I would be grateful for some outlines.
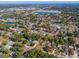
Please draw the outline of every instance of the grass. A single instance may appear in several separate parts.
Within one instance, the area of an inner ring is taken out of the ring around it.
[[[7,38],[5,38],[2,36],[0,36],[0,44],[1,44],[7,41]]]

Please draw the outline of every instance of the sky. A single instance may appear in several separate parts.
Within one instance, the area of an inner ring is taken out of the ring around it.
[[[0,0],[1,1],[79,1],[79,0]]]
[[[79,1],[79,0],[0,0],[1,1]]]
[[[54,4],[58,3],[56,4],[61,3],[79,3],[79,0],[0,0],[0,4],[22,4],[26,3],[27,4],[53,4],[56,3]]]
[[[11,1],[13,0],[9,1],[0,1],[0,4],[26,4],[24,3],[29,4],[55,4],[58,3],[56,4],[61,3],[79,3],[79,1],[22,1],[24,0],[18,1],[13,1],[15,0]]]

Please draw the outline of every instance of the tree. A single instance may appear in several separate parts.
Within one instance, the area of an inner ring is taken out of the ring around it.
[[[15,37],[20,39],[24,37],[23,36],[22,34],[14,33],[14,35]]]
[[[9,55],[10,51],[6,48],[2,47],[0,50],[1,53],[2,51],[2,56],[5,58],[11,56]]]
[[[20,58],[22,55],[22,53],[20,52],[16,52],[12,54],[12,58]]]
[[[29,42],[27,40],[23,40],[22,43],[23,44],[27,44]]]
[[[43,58],[54,57],[52,56],[51,56],[47,53],[45,53],[40,50],[36,49],[31,49],[33,50],[28,51],[23,54],[25,56],[23,57],[30,58]]]
[[[50,42],[52,47],[52,41],[54,40],[53,36],[49,35],[48,34],[48,39]]]
[[[0,30],[6,30],[10,27],[5,24],[0,24]]]
[[[23,31],[23,34],[24,38],[29,39],[29,33],[27,31]]]
[[[14,33],[13,35],[15,35],[9,39],[13,40],[12,41],[16,42],[17,41],[21,41],[22,37],[23,39],[23,34]]]
[[[71,45],[73,45],[75,42],[72,37],[70,37],[66,40],[68,40],[68,44]]]
[[[19,42],[15,42],[15,44],[13,44],[13,47],[23,47],[24,45],[23,44]]]
[[[41,35],[39,35],[35,33],[29,33],[27,31],[23,32],[24,34],[23,33],[24,38],[29,39],[36,40],[41,37],[39,36]]]
[[[59,39],[58,43],[59,41],[59,44],[63,45],[64,43],[64,39]]]
[[[18,42],[16,42],[13,46],[13,47],[9,49],[13,52],[15,53],[11,55],[13,56],[11,57],[21,57],[24,51],[24,45]]]
[[[14,52],[19,52],[19,53],[23,51],[23,48],[19,47],[13,47],[9,49]]]

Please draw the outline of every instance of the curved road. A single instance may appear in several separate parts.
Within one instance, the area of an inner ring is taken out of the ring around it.
[[[28,45],[25,46],[26,50],[27,51],[28,51],[35,48],[39,43],[38,41],[34,41],[32,42],[36,44],[33,46],[26,46]]]

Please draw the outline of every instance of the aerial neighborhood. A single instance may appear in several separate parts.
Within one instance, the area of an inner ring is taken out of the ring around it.
[[[69,8],[68,6],[66,7],[61,7],[55,6],[55,8],[52,4],[52,7],[49,3],[49,5],[43,4],[38,5],[40,4],[36,5],[31,5],[33,6],[29,5],[23,6],[22,5],[18,7],[6,7],[0,8],[0,58],[78,58],[79,56],[79,12],[77,12],[79,9],[79,7],[73,7]]]

